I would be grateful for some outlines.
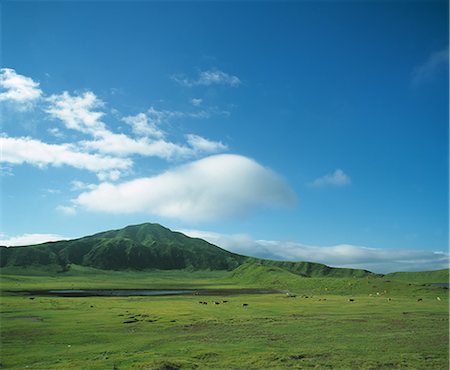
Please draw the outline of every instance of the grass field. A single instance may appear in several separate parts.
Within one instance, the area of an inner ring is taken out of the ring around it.
[[[448,369],[448,289],[384,279],[304,279],[287,275],[276,269],[265,273],[266,280],[257,282],[260,272],[257,268],[245,273],[168,271],[164,272],[104,272],[75,266],[68,274],[53,274],[36,270],[3,272],[1,283],[1,368],[16,369],[280,369],[286,368],[351,369]],[[290,289],[291,294],[265,294],[218,296],[131,297],[127,298],[105,297],[76,298],[32,297],[8,293],[6,290],[64,288],[190,288],[276,286]],[[207,301],[207,306],[198,302]]]

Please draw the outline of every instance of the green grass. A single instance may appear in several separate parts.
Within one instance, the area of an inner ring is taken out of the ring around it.
[[[232,369],[291,369],[295,368],[342,369],[448,369],[448,289],[379,278],[304,278],[275,267],[251,266],[233,272],[190,271],[106,272],[74,265],[68,273],[34,270],[2,270],[1,285],[1,365],[6,369]],[[108,288],[219,287],[276,287],[289,290],[291,294],[208,296],[60,298],[52,297],[30,297],[6,293],[5,290],[65,288]],[[229,300],[217,306],[212,302]],[[200,305],[198,301],[208,301],[209,305]]]
[[[388,277],[379,277],[376,275],[359,278],[353,277],[346,278],[308,277],[303,277],[275,266],[268,266],[257,263],[245,263],[230,273],[231,280],[238,284],[243,284],[250,287],[264,287],[279,288],[290,291],[297,292],[304,294],[322,294],[367,295],[391,297],[398,296],[406,296],[413,297],[425,295],[435,296],[441,294],[448,294],[448,290],[442,287],[436,287],[425,284],[410,282],[406,279],[398,280]]]
[[[0,290],[50,289],[89,289],[102,288],[106,289],[123,288],[194,288],[232,286],[239,285],[230,281],[223,281],[231,274],[226,271],[219,271],[157,270],[152,270],[144,272],[130,271],[107,271],[83,266],[71,265],[70,271],[63,273],[58,273],[53,270],[43,270],[39,267],[22,269],[15,267],[1,269],[2,273],[0,281]]]
[[[412,272],[396,272],[385,275],[385,278],[395,280],[418,283],[449,283],[449,269],[442,269],[434,271]]]

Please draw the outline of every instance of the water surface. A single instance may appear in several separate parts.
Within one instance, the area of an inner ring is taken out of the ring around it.
[[[70,297],[121,297],[144,296],[158,296],[181,295],[194,295],[201,296],[224,295],[255,294],[272,294],[281,293],[281,290],[267,289],[253,289],[245,288],[243,289],[202,289],[198,290],[190,289],[63,289],[41,290],[31,290],[17,291],[11,292],[17,294],[24,294],[34,296],[47,296]]]

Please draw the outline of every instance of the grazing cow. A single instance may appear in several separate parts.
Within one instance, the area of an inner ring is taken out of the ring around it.
[[[354,299],[348,299],[349,302],[354,302]]]
[[[248,304],[247,303],[243,303],[242,306],[243,307],[248,307]]]
[[[216,301],[214,302],[217,306],[218,305],[221,303]]]
[[[424,300],[422,298],[418,298],[417,300],[418,302]]]
[[[223,300],[222,303],[228,303],[228,300]]]
[[[207,305],[209,303],[207,302],[203,302],[204,305]]]
[[[391,298],[387,298],[387,301],[391,301]]]

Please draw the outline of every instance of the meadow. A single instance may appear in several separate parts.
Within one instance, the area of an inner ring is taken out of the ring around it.
[[[1,366],[6,369],[281,369],[309,368],[324,369],[448,369],[449,328],[448,289],[427,284],[385,278],[302,278],[278,269],[256,266],[243,268],[239,271],[182,271],[108,272],[73,265],[70,271],[62,274],[36,269],[4,269],[1,280]],[[71,298],[32,296],[16,292],[25,289],[168,288],[224,288],[261,287],[280,288],[280,294],[235,294],[214,296],[106,297]]]

